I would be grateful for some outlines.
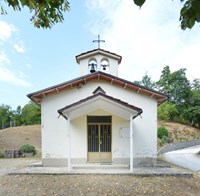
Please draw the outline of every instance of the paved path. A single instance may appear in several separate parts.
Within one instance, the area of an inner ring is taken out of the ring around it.
[[[25,158],[14,158],[16,159],[10,158],[12,159],[0,159],[0,176],[10,173],[14,172],[26,167],[31,164],[39,161],[38,160],[38,159],[29,158],[31,159]]]
[[[200,156],[197,156],[197,154],[200,150],[200,145],[196,146],[195,146],[179,150],[177,150],[165,153],[162,156],[163,159],[168,162],[188,169],[195,172],[199,172],[200,174]]]
[[[26,159],[21,158],[19,159],[0,159],[0,176],[2,176],[8,174],[41,174],[69,174],[66,167],[42,167],[39,159]],[[73,169],[71,173],[70,174],[76,174],[74,175],[81,174],[113,174],[143,176],[192,176],[192,174],[184,171],[180,169],[168,167],[167,166],[163,166],[161,167],[148,167],[134,168],[133,173],[130,173],[129,169],[125,168],[98,168],[88,169],[84,168],[80,169]],[[31,167],[29,166],[32,165]]]

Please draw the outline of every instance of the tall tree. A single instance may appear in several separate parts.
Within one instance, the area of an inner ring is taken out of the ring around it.
[[[171,74],[171,81],[170,79],[171,85],[171,100],[178,106],[188,105],[187,104],[191,96],[191,88],[190,83],[186,76],[186,69],[181,69],[177,71],[176,71]]]
[[[19,105],[15,111],[13,111],[13,117],[12,121],[14,122],[12,122],[14,126],[20,126],[22,123],[21,114],[22,116],[22,110],[21,105],[20,107]]]
[[[200,90],[200,79],[197,78],[193,80],[192,85],[192,90]]]
[[[162,71],[160,78],[160,79],[157,83],[158,87],[159,85],[159,90],[163,92],[164,93],[169,94],[171,91],[171,83],[170,79],[171,73],[170,68],[169,66],[165,66]]]
[[[184,112],[184,114],[188,120],[189,120],[191,125],[194,125],[199,127],[200,129],[200,90],[193,90],[192,93],[192,95],[189,102],[189,106]]]
[[[25,105],[22,109],[21,119],[23,124],[27,125],[40,124],[41,122],[41,111],[39,107],[40,106],[37,106],[34,102],[30,101],[29,103]]]
[[[13,115],[12,109],[9,105],[3,104],[0,106],[0,126],[1,124],[0,128],[3,129],[9,127],[10,127],[10,123]]]
[[[157,83],[161,91],[170,95],[170,101],[178,106],[182,107],[182,106],[187,104],[190,98],[191,94],[191,88],[190,83],[186,76],[186,69],[181,69],[177,71],[171,73],[169,66],[165,66],[163,70],[159,81]]]
[[[180,12],[180,17],[179,19],[181,23],[181,27],[184,31],[187,28],[191,29],[194,25],[195,23],[200,22],[200,1],[198,0],[179,0],[180,2],[184,2],[184,4]],[[146,1],[147,0],[133,0],[135,4],[141,7]]]
[[[141,81],[134,81],[135,84],[136,82],[136,84],[144,86],[151,89],[156,89],[156,85],[157,86],[155,82],[153,80],[152,82],[151,76],[150,76],[146,73],[143,77]]]

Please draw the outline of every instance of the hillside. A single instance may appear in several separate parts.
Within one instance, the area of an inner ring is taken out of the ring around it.
[[[30,144],[34,145],[39,152],[41,148],[41,126],[39,125],[33,125],[31,126],[22,126],[9,128],[1,130],[0,131],[0,151],[4,151],[6,149],[19,149],[21,145],[29,143]],[[168,130],[174,142],[188,140],[200,139],[200,130],[196,128],[187,126],[182,124],[171,122],[164,122],[166,123],[158,122],[158,127],[162,125],[164,125]],[[158,148],[160,147],[159,145]]]
[[[34,146],[35,146],[36,150],[40,150],[41,148],[41,126],[39,125],[33,125],[31,126],[27,126],[11,127],[6,129],[0,130],[0,151],[2,151],[6,149],[19,149],[21,145],[26,144],[30,144]]]
[[[170,134],[172,139],[173,139],[173,142],[182,141],[188,141],[198,139],[200,139],[200,129],[199,129],[182,124],[173,122],[158,122],[158,127],[162,126],[166,127]]]

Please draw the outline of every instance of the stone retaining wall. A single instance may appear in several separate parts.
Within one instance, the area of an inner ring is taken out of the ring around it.
[[[193,140],[191,141],[185,141],[174,143],[169,144],[166,146],[162,148],[158,151],[158,155],[169,152],[170,151],[172,151],[185,148],[197,145],[200,145],[200,140]]]
[[[19,158],[21,156],[21,152],[18,150],[5,150],[4,153],[4,158]]]

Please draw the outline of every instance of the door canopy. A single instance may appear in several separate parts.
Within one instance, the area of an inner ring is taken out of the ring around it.
[[[99,87],[93,92],[96,93],[86,98],[72,104],[68,105],[63,108],[59,109],[58,112],[61,115],[65,118],[69,117],[70,115],[70,119],[74,119],[83,115],[90,112],[94,111],[98,109],[101,109],[115,115],[127,120],[129,120],[131,114],[135,117],[134,118],[141,114],[142,113],[142,109],[135,106],[129,104],[113,97],[106,95],[104,91]]]

